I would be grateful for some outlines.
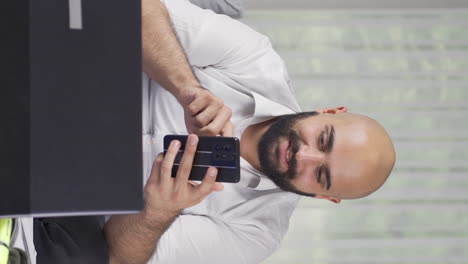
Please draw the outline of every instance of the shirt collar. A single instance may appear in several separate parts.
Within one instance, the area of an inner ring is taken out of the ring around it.
[[[253,91],[251,91],[254,99],[255,105],[254,113],[253,117],[256,118],[267,118],[267,119],[278,116],[283,115],[289,114],[293,114],[301,110],[295,105],[288,107],[271,100],[260,94]],[[297,108],[299,109],[292,109]]]
[[[252,189],[259,190],[265,190],[278,189],[278,187],[269,178],[249,164],[247,161],[242,158],[241,159],[241,167],[246,170],[249,171],[247,172],[253,176],[254,177],[250,177],[246,178],[247,183],[246,181],[245,183],[247,187]]]
[[[266,176],[262,174],[261,174],[259,183],[255,189],[258,190],[266,190],[279,189],[279,187],[271,180]]]

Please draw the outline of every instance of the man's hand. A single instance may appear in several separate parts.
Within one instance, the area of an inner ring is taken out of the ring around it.
[[[220,183],[216,183],[217,169],[213,167],[209,168],[205,177],[201,184],[195,184],[188,181],[198,141],[197,135],[189,135],[184,154],[182,158],[175,178],[171,177],[173,163],[181,143],[176,140],[172,141],[164,158],[162,153],[158,155],[154,162],[150,178],[149,178],[145,187],[145,204],[144,213],[147,219],[155,219],[156,222],[161,215],[176,215],[183,209],[190,207],[199,203],[209,194],[213,191],[221,191],[224,186]]]
[[[209,91],[201,87],[197,87],[189,90],[178,98],[184,109],[184,114],[185,122],[188,132],[203,136],[214,136],[218,135],[225,136],[232,136],[233,125],[230,121],[232,114],[232,110],[224,104],[222,100],[214,95]]]
[[[207,174],[201,184],[188,181],[198,141],[197,135],[190,135],[175,178],[171,177],[173,163],[180,146],[179,140],[172,142],[165,156],[159,154],[153,165],[151,174],[144,188],[145,204],[144,210],[140,214],[122,215],[115,215],[105,224],[105,232],[109,247],[111,264],[130,263],[147,263],[156,248],[160,238],[178,215],[182,209],[190,207],[197,204],[213,191],[221,191],[224,186],[220,183],[216,183],[217,170],[213,167],[208,169]]]
[[[143,57],[143,69],[150,77],[175,96],[184,109],[185,113],[185,121],[188,132],[196,134],[200,136],[214,136],[218,135],[227,136],[227,132],[232,126],[229,121],[231,117],[232,113],[231,109],[225,106],[222,100],[215,96],[207,90],[201,87],[199,82],[196,78],[171,26],[169,13],[163,3],[158,0],[142,0],[142,35]]]

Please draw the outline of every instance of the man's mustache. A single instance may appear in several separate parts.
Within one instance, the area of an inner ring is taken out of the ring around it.
[[[297,133],[293,130],[291,130],[289,134],[290,146],[290,158],[288,162],[288,169],[286,173],[287,178],[291,180],[295,178],[297,173],[296,174],[297,170],[296,166],[297,166],[296,154],[299,150],[300,146],[300,139]]]

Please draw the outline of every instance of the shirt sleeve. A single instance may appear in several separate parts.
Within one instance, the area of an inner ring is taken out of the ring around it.
[[[156,252],[148,263],[149,264],[168,263],[180,263],[201,264],[212,263],[235,264],[248,264],[259,263],[271,254],[278,246],[278,242],[272,243],[263,239],[269,239],[262,235],[261,230],[252,225],[244,225],[240,226],[232,225],[228,225],[221,221],[204,216],[196,215],[180,215],[159,240]]]
[[[197,67],[203,67],[212,66],[225,69],[247,65],[253,60],[263,55],[271,44],[268,38],[252,29],[244,24],[225,15],[219,15],[210,10],[202,9],[185,0],[161,0],[168,9],[173,27],[181,45],[184,50],[191,65]]]

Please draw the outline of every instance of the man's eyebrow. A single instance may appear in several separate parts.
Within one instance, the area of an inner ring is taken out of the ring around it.
[[[334,142],[335,132],[333,125],[331,127],[330,133],[329,131],[328,142],[326,152],[328,153],[332,151]]]
[[[333,125],[331,125],[331,127],[328,138],[327,150],[325,151],[328,153],[332,151],[334,142],[335,131]],[[329,167],[327,166],[325,170],[326,180],[326,188],[328,191],[331,187],[331,176]]]

